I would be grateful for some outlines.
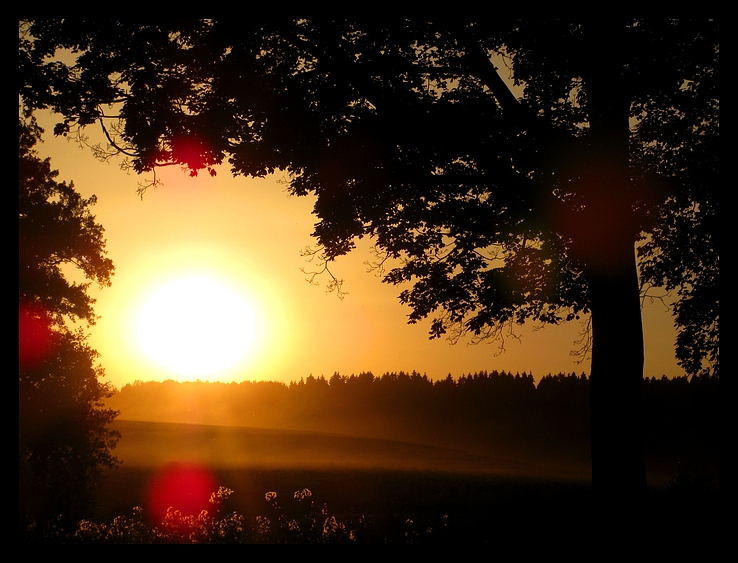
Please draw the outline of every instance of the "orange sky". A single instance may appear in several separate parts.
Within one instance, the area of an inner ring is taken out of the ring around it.
[[[534,331],[532,326],[519,327],[521,340],[507,339],[505,353],[497,355],[497,343],[469,346],[465,340],[453,346],[444,340],[427,340],[428,324],[406,325],[407,308],[398,303],[399,288],[383,284],[363,263],[371,259],[370,241],[362,242],[355,251],[332,266],[335,274],[345,280],[344,288],[349,294],[342,300],[324,291],[328,279],[319,279],[321,286],[310,286],[300,268],[311,266],[299,252],[312,242],[312,199],[287,196],[279,175],[265,179],[233,178],[224,166],[214,179],[205,173],[194,179],[175,166],[156,172],[164,184],[139,198],[135,190],[142,178],[120,171],[117,161],[103,163],[95,160],[90,151],[51,134],[53,120],[45,116],[39,123],[47,130],[44,143],[36,146],[41,157],[51,157],[52,168],[60,170],[59,181],[72,181],[83,196],[96,194],[99,202],[92,211],[106,230],[107,251],[116,268],[112,287],[100,291],[94,286],[90,292],[97,300],[95,311],[102,318],[90,329],[92,346],[99,352],[108,380],[118,388],[135,380],[179,379],[178,374],[148,360],[135,338],[135,320],[144,300],[165,281],[194,273],[205,273],[239,291],[257,312],[257,336],[244,361],[210,379],[225,381],[251,379],[290,381],[303,377],[372,371],[376,376],[387,371],[416,370],[434,379],[482,370],[528,371],[538,378],[551,372],[589,372],[589,362],[578,364],[570,355],[581,328],[578,322]],[[645,304],[644,317],[646,353],[645,376],[682,375],[673,357],[674,332],[671,315],[660,302]],[[94,127],[87,131],[93,141],[99,133]]]

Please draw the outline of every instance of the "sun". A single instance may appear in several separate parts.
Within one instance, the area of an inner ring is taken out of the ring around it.
[[[245,299],[224,285],[208,277],[202,276],[192,276],[170,282],[156,290],[145,303],[138,318],[137,335],[139,343],[148,356],[160,364],[177,372],[183,376],[212,376],[237,363],[248,351],[257,329],[253,310]]]

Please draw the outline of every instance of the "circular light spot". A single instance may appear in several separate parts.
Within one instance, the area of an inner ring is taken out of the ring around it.
[[[154,525],[161,523],[169,508],[179,511],[183,516],[192,515],[196,516],[203,510],[209,510],[213,508],[209,503],[210,496],[217,489],[214,475],[205,467],[195,464],[172,463],[166,466],[156,473],[148,485],[146,493],[146,512]]]
[[[140,344],[146,353],[158,362],[186,376],[211,375],[231,366],[245,354],[254,336],[255,322],[253,311],[246,301],[228,288],[206,277],[192,277],[175,281],[159,289],[148,299],[139,317],[137,331]]]

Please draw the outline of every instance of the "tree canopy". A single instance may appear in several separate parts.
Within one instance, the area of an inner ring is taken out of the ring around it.
[[[75,190],[74,185],[56,181],[59,172],[51,169],[49,159],[41,160],[33,148],[41,133],[35,124],[22,122],[20,126],[19,165],[19,300],[42,307],[53,317],[56,324],[61,325],[67,319],[73,321],[81,320],[94,325],[93,299],[86,293],[90,283],[79,284],[69,281],[62,270],[63,265],[73,265],[89,280],[103,286],[109,286],[114,267],[112,261],[106,257],[103,227],[95,221],[90,209],[96,202],[95,196],[85,199]]]
[[[648,232],[640,283],[677,288],[681,299],[674,312],[681,332],[678,357],[688,373],[700,370],[703,358],[717,363],[716,251],[712,233],[717,167],[717,24],[712,21],[621,21],[616,26],[598,22],[540,21],[282,21],[177,20],[151,23],[104,21],[33,21],[21,43],[21,95],[29,108],[50,107],[65,116],[58,133],[101,121],[114,149],[125,155],[138,173],[178,163],[196,173],[228,160],[234,173],[261,176],[276,170],[288,171],[293,194],[317,194],[315,236],[327,261],[351,250],[357,237],[372,236],[387,283],[414,281],[414,287],[402,293],[401,300],[412,307],[411,322],[433,315],[432,334],[495,336],[504,325],[529,319],[550,324],[573,319],[588,310],[587,280],[581,275],[584,262],[609,256],[604,242],[624,230],[633,242]],[[609,132],[618,119],[632,122],[620,139],[630,147],[630,189],[610,195],[587,187],[606,158],[594,140],[599,120]],[[79,55],[72,65],[48,59],[60,47]],[[609,65],[617,68],[617,82],[592,71]]]
[[[491,17],[483,20],[364,19],[233,19],[137,21],[35,20],[21,25],[20,94],[28,111],[47,107],[62,114],[56,133],[75,134],[77,128],[100,122],[111,144],[99,152],[124,154],[133,170],[144,173],[165,165],[182,165],[194,173],[228,162],[234,174],[261,176],[279,170],[287,173],[292,194],[314,194],[318,251],[327,262],[351,250],[357,238],[371,237],[377,250],[376,266],[388,283],[410,282],[399,298],[411,307],[410,323],[431,317],[431,336],[493,338],[517,322],[559,323],[591,314],[593,483],[608,482],[614,499],[646,485],[642,452],[637,441],[644,356],[639,289],[655,285],[677,290],[678,359],[687,371],[699,372],[707,359],[717,371],[718,327],[716,216],[718,108],[718,26],[715,20],[637,20],[606,17],[595,20],[511,20]],[[640,243],[640,272],[636,266],[635,243]],[[54,56],[65,49],[65,63]]]
[[[88,285],[69,282],[62,268],[72,264],[88,279],[104,286],[109,285],[113,270],[112,261],[105,256],[103,230],[89,210],[96,200],[82,198],[72,184],[56,182],[58,172],[51,169],[49,159],[42,160],[33,148],[42,133],[33,120],[19,120],[19,478],[20,520],[21,524],[62,515],[70,519],[84,515],[89,506],[92,490],[103,470],[118,465],[112,453],[119,435],[107,426],[118,413],[103,406],[103,400],[112,395],[112,388],[102,382],[103,370],[97,363],[98,353],[88,345],[83,329],[74,329],[73,322],[81,320],[89,324],[94,323],[93,300],[86,292]]]

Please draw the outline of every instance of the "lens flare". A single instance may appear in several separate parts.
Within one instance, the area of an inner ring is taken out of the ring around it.
[[[180,511],[183,516],[192,515],[196,516],[203,510],[211,510],[212,506],[209,502],[211,494],[217,490],[216,479],[212,472],[205,467],[195,464],[175,463],[163,467],[152,479],[149,483],[146,494],[146,513],[155,525],[160,524],[164,518],[169,508]]]
[[[19,307],[19,364],[21,368],[28,368],[44,360],[52,350],[54,345],[54,333],[51,327],[51,320],[44,309],[33,304],[21,303]]]

